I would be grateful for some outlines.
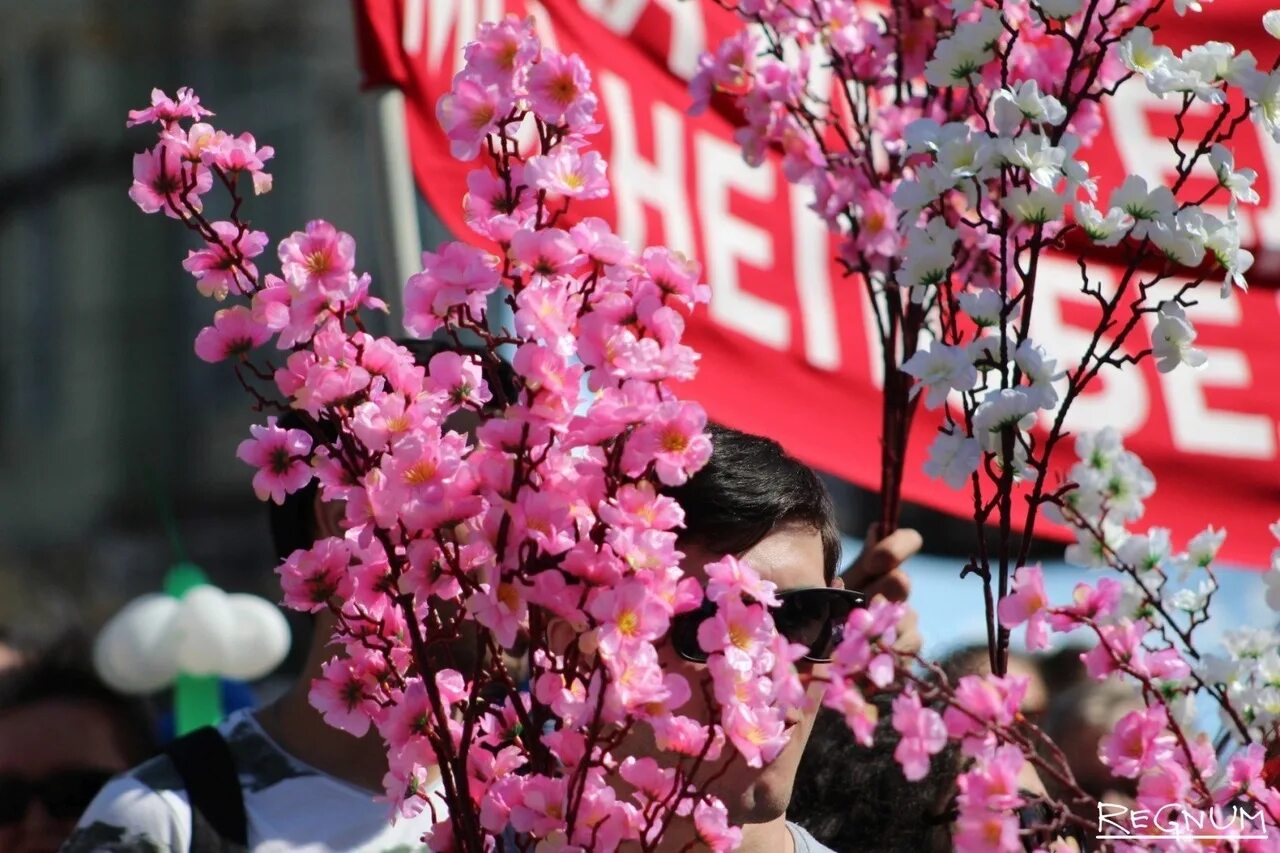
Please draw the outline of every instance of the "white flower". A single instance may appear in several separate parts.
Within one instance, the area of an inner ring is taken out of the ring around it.
[[[964,135],[952,135],[938,144],[936,167],[953,185],[963,179],[983,174],[994,160],[997,151],[993,138],[982,132],[967,132],[968,128],[962,125],[957,125],[967,131]]]
[[[962,488],[973,472],[977,469],[981,456],[981,451],[977,441],[958,432],[948,433],[939,431],[929,448],[929,458],[924,465],[925,474],[932,478],[941,478],[951,487],[957,489]]]
[[[1280,39],[1280,9],[1276,9],[1264,13],[1262,20],[1263,26],[1266,32],[1274,38]]]
[[[1174,608],[1190,613],[1194,613],[1204,609],[1211,594],[1217,589],[1217,585],[1209,578],[1203,578],[1195,589],[1185,588],[1177,590],[1165,596],[1164,600]]]
[[[1078,12],[1082,5],[1082,0],[1032,0],[1033,4],[1040,12],[1044,18],[1054,20],[1065,20]]]
[[[1172,226],[1176,202],[1171,190],[1164,185],[1150,191],[1144,178],[1138,175],[1130,175],[1119,188],[1112,193],[1110,206],[1119,208],[1134,218],[1135,222],[1132,228],[1132,233],[1135,238],[1140,240],[1147,236],[1148,232],[1153,224],[1159,223]]]
[[[899,182],[892,195],[893,206],[901,212],[900,222],[914,222],[923,210],[938,199],[941,194],[952,187],[939,179],[942,173],[935,166],[918,170],[914,179],[904,179]]]
[[[1172,50],[1165,46],[1153,44],[1153,33],[1148,27],[1136,27],[1122,39],[1117,48],[1121,62],[1132,71],[1148,76],[1165,67],[1174,59]]]
[[[1100,245],[1111,247],[1116,246],[1127,234],[1134,223],[1134,218],[1119,207],[1112,207],[1105,217],[1101,213],[1095,206],[1087,202],[1080,201],[1075,204],[1075,221],[1089,237]]]
[[[1098,430],[1079,433],[1075,443],[1075,451],[1079,459],[1089,467],[1102,471],[1109,471],[1117,458],[1125,453],[1120,432],[1113,427],[1108,426]]]
[[[993,389],[987,393],[973,414],[973,428],[975,435],[981,438],[983,446],[992,453],[998,451],[1000,446],[1000,432],[1005,428],[1029,429],[1035,423],[1036,401],[1025,388]]]
[[[1280,567],[1273,566],[1270,570],[1264,573],[1262,577],[1266,588],[1265,598],[1268,606],[1273,610],[1280,611]]]
[[[1163,223],[1157,223],[1150,228],[1147,235],[1151,242],[1171,262],[1190,267],[1197,267],[1203,262],[1205,249],[1203,228],[1185,219],[1181,222],[1175,222],[1172,227]]]
[[[1014,362],[1029,382],[1032,395],[1037,398],[1039,408],[1050,409],[1056,404],[1058,396],[1054,383],[1067,375],[1064,371],[1056,371],[1056,360],[1047,357],[1047,353],[1029,339],[1024,339],[1018,346],[1014,354]]]
[[[1111,476],[1107,481],[1105,491],[1107,504],[1111,511],[1125,521],[1134,521],[1141,517],[1145,510],[1143,501],[1155,492],[1155,480],[1149,469],[1144,466],[1138,456],[1129,451],[1118,458]]]
[[[1000,11],[984,6],[979,20],[961,23],[951,36],[939,42],[936,47],[934,57],[927,62],[925,68],[925,77],[930,84],[940,88],[959,85],[968,85],[970,78],[995,57],[993,48],[1002,31],[1003,24]]]
[[[1273,140],[1280,141],[1280,72],[1272,72],[1261,79],[1256,87],[1244,89],[1246,96],[1253,102],[1252,117]]]
[[[1238,86],[1256,70],[1256,60],[1248,50],[1237,54],[1233,45],[1224,42],[1210,41],[1190,48],[1182,53],[1181,62],[1183,71],[1213,84],[1225,82]],[[1222,92],[1218,89],[1215,102],[1220,102],[1225,99]]]
[[[1205,364],[1207,359],[1202,351],[1192,346],[1197,334],[1181,306],[1171,301],[1165,301],[1158,307],[1159,318],[1152,332],[1152,354],[1156,361],[1156,366],[1159,372],[1168,373],[1181,364],[1186,364],[1195,369]]]
[[[992,120],[1001,135],[1012,135],[1026,121],[1032,124],[1057,126],[1066,119],[1066,110],[1054,95],[1042,94],[1036,80],[1026,80],[1015,89],[1001,89],[995,92],[991,100]]]
[[[954,246],[957,236],[955,231],[947,226],[941,218],[930,219],[925,228],[911,228],[908,233],[903,265],[899,274],[899,283],[912,288],[912,300],[923,301],[924,290],[937,285],[947,278],[954,260]]]
[[[936,339],[930,341],[924,349],[917,350],[901,367],[902,371],[911,375],[917,379],[910,392],[913,397],[923,388],[927,390],[924,403],[926,408],[934,409],[944,404],[950,390],[965,391],[971,390],[977,379],[977,371],[971,363],[964,347],[950,346]]]
[[[1181,16],[1185,14],[1189,10],[1195,12],[1203,12],[1203,4],[1211,3],[1213,0],[1174,0],[1174,5],[1176,13]]]
[[[1000,294],[994,289],[990,288],[984,288],[974,291],[967,291],[958,295],[959,306],[973,321],[980,328],[992,327],[999,323],[1003,304]]]
[[[1247,168],[1238,172],[1234,171],[1234,155],[1224,144],[1216,143],[1210,151],[1208,159],[1217,176],[1219,184],[1230,192],[1233,200],[1255,205],[1259,202],[1259,195],[1252,187],[1257,177],[1257,171]]]
[[[1042,225],[1062,219],[1066,199],[1052,189],[1039,186],[1029,191],[1019,187],[1010,188],[1002,204],[1009,214],[1019,222],[1031,225]]]
[[[1074,189],[1085,189],[1091,200],[1096,200],[1097,194],[1096,181],[1089,179],[1088,163],[1078,159],[1074,156],[1080,148],[1082,143],[1080,137],[1072,133],[1064,133],[1060,140],[1060,146],[1065,154],[1062,166],[1062,171],[1068,183],[1066,196],[1075,196]]]
[[[1204,246],[1225,270],[1225,275],[1221,291],[1222,298],[1226,298],[1230,295],[1233,284],[1247,291],[1246,272],[1253,266],[1254,255],[1241,247],[1237,220],[1233,219],[1226,223],[1217,222],[1205,236]]]
[[[1013,139],[1001,139],[1000,144],[1000,153],[1009,164],[1027,171],[1032,181],[1042,187],[1051,189],[1063,173],[1063,167],[1066,157],[1066,151],[1062,148],[1051,144],[1045,135],[1034,133],[1024,133]]]
[[[1204,569],[1211,565],[1226,536],[1227,530],[1217,530],[1210,525],[1191,539],[1186,552],[1176,555],[1172,560],[1172,566],[1178,571],[1179,579],[1184,581],[1192,570],[1197,568]]]
[[[1069,563],[1086,568],[1102,568],[1109,565],[1109,552],[1114,552],[1122,543],[1127,535],[1123,528],[1105,520],[1100,527],[1101,538],[1095,536],[1092,531],[1076,528],[1077,542],[1065,549],[1064,558]]]
[[[1169,558],[1171,551],[1170,533],[1168,529],[1155,527],[1149,529],[1146,534],[1132,535],[1118,548],[1117,555],[1122,562],[1142,573],[1153,571]]]

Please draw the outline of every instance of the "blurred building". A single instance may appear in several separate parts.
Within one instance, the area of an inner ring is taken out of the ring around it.
[[[195,86],[224,129],[249,132],[276,149],[276,191],[252,202],[249,216],[276,239],[319,215],[353,233],[363,249],[359,263],[379,281],[373,209],[349,5],[280,0],[0,0],[0,253],[0,595],[0,623],[39,632],[85,615],[91,624],[127,597],[156,588],[172,556],[162,518],[171,511],[190,556],[223,585],[277,596],[263,512],[248,489],[251,471],[233,456],[254,414],[229,368],[198,362],[191,341],[212,312],[179,264],[196,242],[172,221],[142,215],[127,197],[133,152],[154,143],[152,130],[124,128],[127,110],[147,104],[151,87]]]

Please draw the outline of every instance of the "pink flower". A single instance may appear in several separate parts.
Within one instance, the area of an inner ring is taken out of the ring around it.
[[[688,401],[670,401],[660,405],[649,422],[639,427],[627,442],[622,459],[623,468],[632,476],[640,476],[652,463],[659,480],[666,485],[673,486],[680,485],[704,465],[711,455],[711,441],[703,432],[706,422],[705,411],[696,403]]]
[[[312,473],[308,460],[313,441],[306,431],[299,429],[284,429],[276,426],[276,417],[268,417],[266,425],[251,425],[250,430],[253,437],[242,441],[237,450],[237,458],[259,469],[253,479],[253,487],[258,498],[265,501],[269,498],[279,504],[283,503],[285,495],[303,487],[312,479]]]
[[[1123,593],[1123,586],[1117,580],[1110,578],[1101,578],[1095,588],[1085,583],[1078,584],[1074,587],[1072,604],[1066,606],[1053,608],[1048,617],[1049,625],[1056,631],[1068,631],[1078,626],[1081,620],[1088,619],[1095,620],[1110,616],[1114,611]]]
[[[511,364],[523,379],[528,403],[528,416],[534,420],[550,425],[567,425],[579,400],[582,365],[569,363],[568,358],[536,343],[525,343],[517,349]]]
[[[339,231],[331,224],[322,220],[314,220],[307,223],[305,232],[294,232],[279,244],[278,253],[285,281],[303,293],[318,290],[328,296],[344,297],[350,292],[355,260],[355,241],[349,234]]]
[[[1142,772],[1138,785],[1137,799],[1140,806],[1155,811],[1168,803],[1185,803],[1189,801],[1190,789],[1190,775],[1184,766],[1176,760],[1170,760],[1155,765]]]
[[[632,256],[626,243],[614,233],[606,221],[597,217],[585,217],[570,229],[570,234],[578,250],[587,255],[594,261],[601,264],[623,264]]]
[[[1145,709],[1133,711],[1125,715],[1116,725],[1112,733],[1104,736],[1099,743],[1099,757],[1116,775],[1135,779],[1144,771],[1170,760],[1177,743],[1175,737],[1169,729],[1169,721],[1163,706],[1153,706]]]
[[[776,708],[734,702],[725,709],[722,720],[725,735],[750,767],[761,767],[772,762],[787,744],[790,733],[785,724],[784,714]]]
[[[671,300],[687,309],[692,309],[695,305],[708,302],[710,298],[710,286],[699,282],[700,266],[680,253],[663,247],[651,247],[644,250],[641,257],[641,264],[645,273],[656,286],[664,301]]]
[[[888,259],[896,256],[900,249],[900,238],[897,226],[898,212],[887,195],[875,189],[867,188],[859,198],[859,208],[858,231],[856,244],[862,253]]]
[[[1046,615],[1045,611],[1049,604],[1044,585],[1042,570],[1037,566],[1024,566],[1016,569],[1014,577],[1013,591],[998,603],[998,613],[1001,624],[1007,628],[1013,628],[1023,623],[1027,623],[1026,640],[1028,649],[1037,651],[1048,646],[1048,636],[1045,624]]]
[[[185,164],[176,149],[164,144],[160,144],[149,150],[135,154],[133,162],[134,181],[128,195],[144,213],[164,212],[170,218],[181,219],[189,215],[188,207],[198,214],[202,209],[201,196],[212,188],[212,176],[205,167],[194,164]]]
[[[225,299],[229,292],[250,293],[257,278],[257,268],[249,259],[261,254],[269,239],[264,232],[243,229],[230,221],[217,221],[211,225],[218,242],[207,243],[205,249],[190,251],[182,266],[196,278],[197,288],[202,295],[211,296],[218,300]]]
[[[695,829],[700,840],[716,853],[735,850],[741,843],[741,829],[730,825],[728,819],[728,813],[723,803],[714,797],[708,796],[694,807],[693,814]]]
[[[265,162],[273,157],[275,151],[270,145],[259,148],[252,134],[244,133],[237,138],[224,133],[215,143],[205,147],[201,153],[201,159],[207,166],[220,170],[228,175],[229,180],[234,181],[241,172],[248,172],[251,176],[255,195],[260,195],[270,191],[273,183],[272,176],[265,171]]]
[[[486,135],[498,130],[498,121],[510,111],[510,102],[497,85],[487,85],[471,77],[460,75],[455,80],[452,90],[437,101],[436,112],[437,118],[451,143],[451,152],[454,157],[464,161],[474,159]]]
[[[958,779],[959,798],[962,813],[981,810],[1010,811],[1023,805],[1025,801],[1019,793],[1018,776],[1026,760],[1018,747],[1006,744],[977,757],[972,768]]]
[[[603,198],[609,195],[610,187],[605,172],[605,162],[597,152],[589,151],[584,154],[566,146],[559,146],[550,154],[531,157],[525,164],[525,179],[535,188],[547,191],[552,196],[587,199]]]
[[[194,346],[197,356],[207,362],[217,362],[232,356],[243,358],[253,349],[261,345],[272,337],[271,330],[254,319],[251,310],[244,306],[234,306],[215,312],[213,325],[206,327],[197,335]]]
[[[750,29],[741,29],[720,43],[713,54],[704,54],[700,57],[698,70],[690,83],[690,90],[694,100],[689,112],[695,116],[703,112],[710,103],[713,93],[718,92],[735,95],[746,93],[749,89],[758,49],[757,38]]]
[[[922,706],[918,695],[914,691],[908,690],[895,697],[892,706],[892,726],[902,735],[893,755],[902,767],[905,777],[910,781],[918,781],[924,778],[929,770],[931,756],[941,751],[947,744],[947,731],[942,718],[937,712]]]
[[[533,273],[544,276],[569,275],[580,265],[580,255],[568,232],[555,228],[539,230],[524,229],[513,235],[509,253],[512,259]]]
[[[833,675],[823,699],[823,705],[842,714],[857,742],[869,748],[872,744],[875,728],[879,719],[879,711],[876,705],[866,702],[862,693],[853,683],[837,675]]]
[[[549,124],[566,126],[573,132],[586,132],[591,129],[597,100],[590,90],[591,76],[585,65],[579,57],[544,51],[541,60],[531,67],[526,82],[530,106],[541,119]]]
[[[330,600],[335,597],[344,600],[352,593],[354,582],[349,571],[352,554],[349,544],[345,540],[335,537],[327,537],[309,548],[296,550],[277,568],[284,594],[284,605],[293,609],[315,613],[327,607]]]
[[[495,85],[507,91],[511,90],[514,74],[537,58],[540,48],[538,40],[527,22],[512,15],[499,22],[483,22],[477,28],[473,41],[465,46],[466,73],[476,78],[484,85]]]
[[[722,558],[704,566],[708,577],[707,586],[707,598],[719,605],[727,600],[739,601],[744,597],[767,607],[775,607],[781,604],[776,594],[776,584],[764,580],[753,569],[744,562],[731,555],[727,555]]]
[[[165,125],[171,125],[183,118],[198,119],[204,116],[211,116],[212,112],[200,106],[199,99],[190,87],[182,87],[177,90],[177,100],[170,99],[160,88],[153,88],[151,94],[151,106],[140,110],[130,110],[126,127],[133,127],[139,124],[155,122]]]
[[[609,502],[600,504],[596,511],[601,520],[613,527],[626,527],[640,529],[673,530],[683,523],[684,513],[676,501],[666,496],[658,494],[653,484],[648,481],[641,481],[634,484],[623,484]]]
[[[724,653],[735,669],[751,671],[751,660],[770,639],[773,633],[773,627],[764,608],[760,606],[744,604],[740,599],[727,598],[720,602],[715,614],[701,623],[698,628],[697,635],[699,646],[708,653]]]
[[[575,340],[572,327],[579,314],[580,296],[570,294],[569,289],[572,279],[557,276],[551,279],[537,277],[517,294],[514,320],[517,332],[526,338],[541,342],[565,356],[573,356]]]
[[[429,393],[438,394],[446,399],[450,411],[463,406],[478,410],[492,399],[490,389],[483,376],[483,372],[476,356],[459,354],[453,351],[443,351],[432,356],[423,388]]]
[[[956,685],[954,702],[944,710],[943,717],[949,736],[958,740],[975,734],[983,735],[988,725],[1009,726],[1016,718],[1029,682],[1028,677],[1008,675],[1004,677],[971,675],[962,677]]]
[[[370,694],[377,682],[376,676],[371,678],[367,667],[376,662],[381,664],[381,657],[369,651],[361,659],[343,658],[333,658],[322,666],[322,678],[313,680],[309,693],[309,703],[320,711],[327,724],[361,738],[368,732],[373,713],[380,707],[371,699]]]
[[[423,272],[411,276],[405,286],[405,327],[412,334],[425,338],[441,327],[443,318],[454,308],[466,309],[477,319],[484,316],[486,296],[500,284],[494,257],[478,249],[461,243],[453,242],[445,245],[439,253],[425,252],[423,256]]]
[[[531,833],[536,837],[545,837],[557,829],[563,829],[564,824],[567,777],[554,777],[538,775],[524,777],[520,801],[511,808],[511,825],[517,832]]]
[[[1019,825],[1016,817],[1005,813],[983,810],[961,813],[955,824],[953,839],[955,853],[1016,853],[1024,849],[1019,836]]]
[[[653,642],[666,633],[672,613],[671,605],[653,594],[648,584],[641,579],[633,577],[625,579],[617,587],[596,589],[590,595],[586,609],[601,625],[599,630],[600,648],[605,655],[615,656],[624,643],[637,640]]]

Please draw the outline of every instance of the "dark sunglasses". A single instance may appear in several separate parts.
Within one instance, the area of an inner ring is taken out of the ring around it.
[[[74,820],[80,817],[100,790],[114,774],[103,770],[79,769],[58,772],[36,780],[30,780],[10,774],[0,774],[0,826],[13,825],[23,820],[32,801],[38,799],[50,817],[56,820]]]
[[[777,631],[790,642],[804,645],[808,650],[802,660],[820,663],[829,662],[834,649],[842,639],[845,623],[851,612],[866,605],[866,596],[853,590],[821,587],[788,590],[778,593],[780,605],[770,609]],[[700,648],[697,637],[699,626],[716,613],[716,605],[705,599],[698,609],[677,615],[672,620],[670,635],[673,647],[683,659],[694,662],[706,662],[708,654]]]

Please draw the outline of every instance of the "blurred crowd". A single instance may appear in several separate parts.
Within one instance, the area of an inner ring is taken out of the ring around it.
[[[143,702],[114,692],[94,674],[87,642],[71,636],[41,649],[0,632],[0,853],[29,853],[59,849],[98,790],[112,777],[152,756],[173,733],[162,702]],[[921,851],[950,849],[953,788],[964,759],[951,749],[934,757],[931,774],[921,783],[907,783],[893,755],[897,736],[889,722],[891,692],[876,697],[883,710],[872,747],[859,746],[837,713],[824,709],[819,716],[799,770],[788,816],[836,851]],[[1089,680],[1079,659],[1082,648],[1066,648],[1047,656],[1010,655],[1009,672],[1030,680],[1021,708],[1026,722],[1039,726],[1065,757],[1079,786],[1093,797],[1111,803],[1132,803],[1132,780],[1114,777],[1098,758],[1098,743],[1126,712],[1142,707],[1141,698],[1125,684]],[[990,671],[986,646],[958,648],[935,663],[950,680]],[[1077,839],[1087,849],[1088,838]]]

